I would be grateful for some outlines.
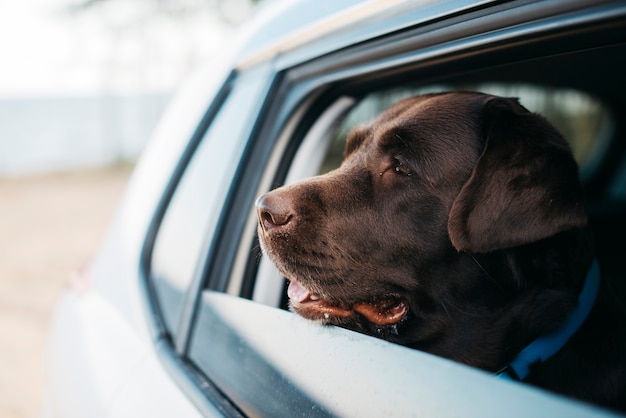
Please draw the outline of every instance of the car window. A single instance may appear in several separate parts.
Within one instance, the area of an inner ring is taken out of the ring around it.
[[[235,171],[245,143],[244,131],[247,125],[245,116],[251,106],[250,96],[255,94],[253,90],[263,84],[251,77],[243,75],[234,82],[234,86],[203,136],[176,187],[164,215],[155,240],[152,254],[150,271],[166,327],[170,330],[176,329],[183,310],[184,295],[194,276],[201,255],[208,244],[205,239],[213,235],[224,199]]]
[[[253,299],[257,303],[207,290],[203,291],[195,328],[189,347],[189,357],[198,368],[249,416],[358,416],[369,413],[373,416],[382,416],[404,410],[407,414],[436,407],[406,393],[411,390],[420,391],[414,385],[428,382],[431,396],[434,385],[451,390],[464,416],[481,416],[486,409],[496,408],[502,399],[492,405],[483,398],[480,405],[474,404],[475,410],[468,409],[469,402],[460,401],[461,387],[471,386],[479,380],[482,387],[502,384],[487,373],[466,367],[449,369],[450,361],[334,327],[318,327],[281,310],[263,306],[285,307],[285,281],[265,256],[253,261],[259,265]],[[285,184],[340,166],[347,131],[368,120],[402,97],[433,91],[432,87],[421,89],[406,87],[368,94],[358,102],[352,97],[340,96],[321,113],[301,141],[285,178]],[[603,132],[609,122],[610,114],[599,102],[582,93],[563,90],[561,101],[579,100],[581,104],[553,113],[562,117],[562,129],[569,129],[569,119],[586,115],[588,120],[584,127],[585,134],[577,133],[573,148],[577,148],[580,161],[586,161],[601,144]],[[522,103],[530,109],[542,113],[561,106],[560,102],[542,101],[556,92],[538,87],[494,86],[491,92],[501,89],[521,98]],[[585,412],[585,408],[522,385],[517,385],[508,402],[521,402],[527,396],[540,403],[549,402],[541,407],[556,411]],[[358,382],[371,382],[378,379],[385,382],[385,387],[372,390],[370,396],[363,396]],[[413,368],[423,379],[396,381],[407,378],[406,368]],[[381,371],[361,367],[363,363],[380,365]],[[395,367],[405,369],[403,373],[390,371]],[[347,376],[352,376],[350,382],[340,381]],[[442,370],[451,373],[447,378],[443,377]],[[388,402],[380,402],[385,396],[389,396]],[[438,394],[438,400],[444,399],[446,395]]]
[[[493,375],[417,351],[332,326],[322,327],[304,320],[278,307],[285,308],[285,280],[260,253],[250,234],[241,238],[240,248],[256,281],[251,297],[240,289],[242,268],[234,269],[231,275],[234,290],[228,295],[202,289],[187,354],[192,364],[247,416],[418,416],[501,416],[504,404],[507,411],[518,410],[528,415],[603,416],[602,411],[521,384],[494,379]],[[582,91],[531,84],[499,83],[416,85],[408,84],[364,94],[352,85],[334,86],[331,92],[309,107],[281,109],[281,113],[293,115],[295,129],[287,134],[289,145],[277,152],[279,163],[268,158],[267,176],[272,178],[271,188],[308,176],[326,172],[340,165],[343,155],[346,134],[352,128],[369,120],[397,100],[417,94],[454,90],[476,90],[499,95],[519,97],[523,106],[544,115],[567,136],[583,171],[593,171],[596,158],[606,151],[613,123],[611,112],[601,101]],[[252,200],[250,204],[251,232],[257,227]],[[283,103],[295,103],[286,88]],[[286,75],[283,79],[297,84],[298,77]],[[267,124],[289,125],[269,118]],[[427,392],[425,398],[414,395]],[[240,294],[254,301],[234,296]]]

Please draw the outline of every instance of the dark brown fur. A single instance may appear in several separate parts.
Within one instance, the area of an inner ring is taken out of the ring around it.
[[[557,328],[574,306],[593,257],[593,248],[578,171],[567,142],[545,119],[524,109],[516,100],[474,93],[448,93],[404,99],[348,136],[343,165],[327,174],[282,187],[258,198],[259,238],[265,253],[301,293],[305,287],[310,293],[292,300],[292,310],[307,318],[344,327],[494,372],[506,366],[519,351],[539,336]],[[588,320],[562,350],[544,363],[533,366],[526,382],[569,395],[626,411],[626,383],[624,323],[605,303],[602,293]]]

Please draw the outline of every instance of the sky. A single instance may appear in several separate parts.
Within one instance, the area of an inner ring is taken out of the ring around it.
[[[208,59],[233,33],[235,24],[216,14],[214,9],[197,7],[204,2],[191,0],[185,2],[196,6],[196,12],[173,16],[155,11],[154,2],[126,0],[109,0],[101,2],[86,11],[70,13],[67,7],[77,0],[21,0],[0,2],[0,97],[80,95],[94,95],[106,93],[129,94],[170,91],[176,88],[184,77],[199,63]],[[239,0],[243,8],[248,1]]]
[[[61,67],[72,56],[72,43],[67,41],[71,35],[70,28],[59,24],[49,17],[53,9],[61,2],[57,0],[44,1],[40,0],[29,0],[16,2],[0,2],[0,52],[1,56],[0,75],[0,95],[41,91],[51,89],[55,83],[52,77],[59,74]],[[56,82],[66,83],[65,79]]]
[[[101,165],[134,159],[143,149],[171,98],[198,66],[205,65],[235,37],[234,33],[252,11],[247,0],[100,0],[89,8],[76,11],[76,4],[86,0],[0,0],[0,177]]]

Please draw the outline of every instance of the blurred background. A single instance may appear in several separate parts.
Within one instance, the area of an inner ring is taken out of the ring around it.
[[[193,70],[212,59],[255,12],[260,0],[22,0],[13,2],[0,2],[0,418],[39,417],[46,334],[55,301],[70,273],[86,262],[97,246],[117,205],[136,160],[149,139],[161,115],[175,92]]]

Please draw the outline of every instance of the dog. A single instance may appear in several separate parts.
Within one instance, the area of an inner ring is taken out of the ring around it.
[[[348,133],[342,165],[333,171],[267,192],[256,200],[260,247],[289,282],[290,309],[303,317],[324,324],[332,324],[457,361],[508,378],[516,379],[572,397],[626,412],[626,336],[624,314],[611,307],[594,262],[594,245],[577,164],[566,140],[546,119],[525,109],[518,100],[473,92],[449,92],[417,96],[399,101],[370,122]]]

